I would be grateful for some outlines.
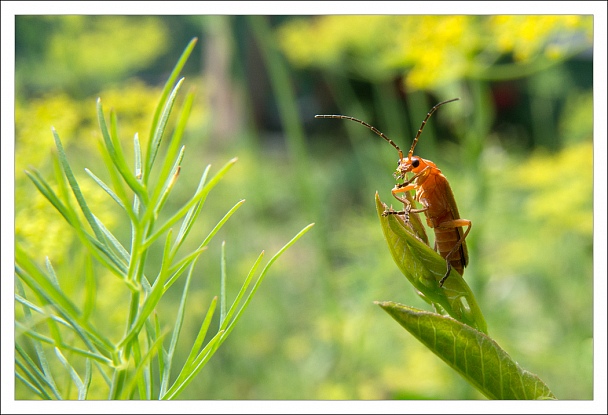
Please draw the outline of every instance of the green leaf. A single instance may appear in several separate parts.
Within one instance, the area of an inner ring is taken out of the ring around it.
[[[220,318],[219,323],[220,327],[221,327],[226,317],[226,266],[225,241],[222,241],[221,247],[220,264]]]
[[[169,176],[166,180],[164,186],[161,188],[159,185],[158,189],[162,189],[158,198],[158,202],[156,199],[156,195],[154,195],[153,202],[154,209],[149,211],[154,213],[155,217],[157,217],[168,197],[179,176],[181,168],[181,163],[184,155],[184,151],[185,147],[182,147]]]
[[[83,321],[79,318],[81,313],[65,294],[51,283],[46,275],[33,264],[29,259],[17,246],[16,259],[21,262],[15,264],[15,273],[40,299],[50,305],[56,310],[60,317],[55,316],[51,316],[51,321],[56,321],[62,324],[67,323],[84,342],[91,351],[97,350],[101,354],[108,356],[109,352],[112,348],[112,344],[102,334],[92,327],[88,321]],[[34,336],[35,332],[27,332],[26,334]],[[40,308],[31,308],[36,311]],[[24,306],[28,304],[21,301]],[[16,295],[16,299],[20,298]]]
[[[66,199],[66,205],[61,201],[59,197],[37,171],[33,170],[32,172],[27,171],[25,172],[44,197],[56,208],[70,226],[72,226],[78,236],[85,246],[89,247],[94,256],[110,269],[114,274],[122,278],[123,274],[120,263],[109,263],[106,258],[113,260],[112,255],[108,252],[107,247],[86,231],[75,210],[70,205]],[[59,177],[57,179],[58,183],[61,183],[62,175],[58,172]]]
[[[244,299],[243,299],[255,272],[263,256],[263,251],[260,255],[252,268],[235,300],[223,320],[220,329],[201,351],[196,354],[202,344],[204,338],[210,323],[213,312],[217,301],[217,297],[213,298],[212,306],[208,312],[191,352],[178,377],[174,383],[165,394],[161,396],[161,399],[175,399],[202,369],[207,362],[226,339],[234,328],[243,313],[249,304],[271,266],[280,256],[312,227],[314,223],[305,227],[274,255],[269,261],[261,272],[253,286]],[[236,310],[239,305],[238,313]],[[236,311],[236,315],[232,317]]]
[[[168,120],[172,110],[178,92],[183,82],[184,78],[182,78],[175,86],[163,108],[159,122],[157,126],[154,130],[154,134],[151,141],[148,144],[148,149],[144,163],[144,169],[142,175],[142,180],[146,183],[157,155],[159,147],[167,125]]]
[[[137,178],[130,170],[126,161],[118,140],[117,139],[113,140],[106,123],[100,98],[97,99],[97,110],[98,120],[104,143],[107,151],[113,164],[116,168],[127,184],[137,195],[145,203],[147,203],[147,192],[145,188]],[[115,141],[117,146],[115,147]]]
[[[121,208],[126,211],[127,210],[124,204],[116,194],[111,190],[107,184],[106,184],[87,168],[83,169],[106,193],[111,196]]]
[[[217,296],[212,300],[191,350],[189,355],[180,372],[177,378],[167,392],[160,395],[160,399],[175,399],[190,382],[202,367],[195,362],[202,356],[205,356],[211,348],[219,339],[223,331],[217,333],[199,353],[199,350],[203,343],[212,319],[217,303]],[[193,266],[190,271],[192,274]]]
[[[141,358],[137,367],[128,384],[122,389],[121,394],[123,400],[129,399],[135,388],[140,382],[145,389],[139,391],[140,395],[140,398],[148,400],[151,398],[147,395],[151,392],[144,387],[150,382],[145,382],[145,377],[144,376],[146,369],[149,369],[149,363],[154,355],[157,353],[162,353],[162,341],[165,336],[159,336],[151,346],[145,355]]]
[[[39,342],[32,342],[34,350],[40,364],[41,369],[45,376],[44,382],[45,380],[49,387],[57,399],[61,399],[54,380],[46,355],[42,346]],[[30,307],[38,308],[34,305],[26,300],[26,294],[23,285],[19,279],[15,279],[15,299],[23,304],[23,312],[27,328],[28,327],[32,327],[34,322],[33,321],[32,314]],[[20,347],[19,342],[15,342],[15,348],[17,351]],[[15,331],[16,337],[18,332],[16,329]]]
[[[68,371],[73,381],[77,388],[78,392],[78,400],[82,400],[85,399],[87,393],[87,389],[86,385],[80,378],[76,371],[70,363],[63,355],[59,349],[55,346],[55,352],[57,356],[60,361]]]
[[[237,158],[235,157],[227,162],[216,174],[202,189],[198,190],[192,198],[169,219],[151,235],[146,240],[143,244],[143,248],[147,248],[162,234],[166,231],[181,218],[186,215],[193,206],[197,205],[199,201],[203,200],[207,195],[218,183],[228,171],[236,162]]]
[[[159,357],[159,363],[163,363],[166,358],[166,362],[160,371],[161,375],[161,379],[159,397],[163,396],[167,390],[171,369],[173,364],[173,360],[177,344],[186,313],[186,302],[192,277],[192,273],[194,266],[191,267],[185,282],[175,322],[173,326],[173,331],[170,342],[169,348],[164,359]]]
[[[157,179],[158,184],[165,182],[170,173],[172,167],[171,160],[174,160],[177,155],[180,148],[180,143],[185,130],[194,100],[194,94],[190,91],[185,98],[182,107],[178,116],[178,120],[172,135],[169,140],[169,142],[162,160],[160,160],[161,164],[160,172]],[[181,151],[184,151],[183,145]]]
[[[47,392],[41,382],[47,380],[37,366],[22,348],[19,348],[18,342],[15,346],[17,354],[15,354],[15,373],[16,377],[42,399],[51,399],[51,396]],[[56,395],[57,399],[61,399],[61,396]],[[24,373],[22,374],[16,369],[21,369],[19,370]],[[50,386],[49,382],[46,384]]]
[[[230,309],[229,310],[225,319],[224,318],[222,330],[226,324],[226,335],[221,339],[222,343],[231,332],[251,301],[255,293],[264,279],[265,276],[274,262],[291,246],[314,226],[314,222],[305,227],[276,253],[268,262],[259,275],[251,290],[245,298],[242,305],[234,317],[234,319],[231,319],[237,305],[239,305],[243,296],[260,261],[264,252],[261,253],[251,270],[242,288]]]
[[[147,295],[141,307],[138,312],[136,319],[131,326],[123,339],[119,342],[118,346],[121,347],[125,346],[139,334],[147,319],[157,305],[165,291],[164,289],[164,284],[168,276],[168,257],[170,253],[170,242],[172,235],[172,230],[169,230],[165,242],[165,247],[162,258],[161,268],[151,290]]]
[[[19,380],[35,394],[37,395],[42,399],[46,399],[50,400],[51,399],[49,395],[44,390],[37,387],[26,379],[26,378],[17,371],[15,371],[15,377]],[[21,368],[22,367],[17,361],[16,366],[17,367]]]
[[[15,344],[15,361],[16,367],[20,368],[31,381],[30,383],[23,375],[18,378],[43,399],[52,399],[45,389],[45,385],[53,393],[56,399],[62,399],[56,385],[48,365],[48,361],[44,353],[39,352],[43,350],[40,343],[32,342],[36,349],[36,353],[42,366],[42,372],[38,367],[38,365],[34,362],[17,341]],[[19,373],[16,369],[14,374],[19,375]],[[41,356],[43,360],[40,360]]]
[[[380,306],[407,330],[487,397],[491,399],[511,400],[516,399],[556,399],[545,383],[537,376],[523,369],[492,339],[485,334],[452,318],[438,314],[424,311],[392,302],[376,302]]]
[[[200,213],[203,205],[207,197],[203,197],[196,205],[190,208],[185,217],[182,223],[175,242],[173,250],[174,250],[173,255],[176,252],[184,241],[189,232]],[[196,192],[197,193],[202,190],[205,185],[209,170],[211,166],[208,164],[203,173],[198,186]]]
[[[166,82],[158,104],[156,108],[151,126],[149,137],[147,154],[150,154],[150,146],[152,142],[152,138],[154,135],[158,125],[160,117],[173,85],[187,61],[192,51],[198,40],[198,38],[193,38],[188,44],[179,59]]]
[[[197,356],[193,363],[193,367],[189,371],[189,373],[181,383],[176,382],[163,397],[160,398],[163,400],[171,400],[176,399],[186,386],[188,386],[190,383],[202,369],[217,349],[219,341],[224,332],[220,331],[212,338]]]
[[[424,300],[434,305],[438,310],[442,310],[454,318],[487,334],[487,325],[474,296],[464,279],[453,269],[449,277],[441,288],[438,281],[445,275],[445,260],[436,252],[418,237],[420,230],[415,231],[418,227],[416,214],[410,214],[411,228],[399,215],[381,215],[387,209],[376,192],[376,206],[382,229],[394,260],[402,272],[418,292]]]
[[[126,182],[125,182],[115,166],[114,162],[102,141],[98,142],[99,151],[107,171],[110,176],[114,194],[119,198],[132,223],[137,223],[138,220],[131,206],[130,196],[127,195],[127,191]]]
[[[39,191],[56,209],[64,218],[70,225],[75,226],[78,221],[71,215],[71,211],[67,208],[45,180],[42,177],[40,173],[36,170],[32,170],[32,172],[26,170],[25,172],[26,176],[30,179]]]

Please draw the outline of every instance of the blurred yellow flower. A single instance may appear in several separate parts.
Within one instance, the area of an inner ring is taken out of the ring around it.
[[[526,168],[516,172],[516,182],[520,183],[521,187],[531,191],[525,206],[525,211],[530,218],[540,223],[544,223],[547,228],[562,232],[570,230],[583,235],[591,236],[593,232],[593,144],[589,142],[584,142],[566,148],[555,155],[540,153],[533,155],[526,163]],[[576,164],[576,170],[571,169],[574,160]]]
[[[568,45],[563,36],[572,35],[578,32],[584,33],[590,43],[592,36],[592,17],[579,15],[537,15],[533,16],[517,15],[509,15],[505,16],[490,16],[488,22],[488,35],[495,39],[497,49],[502,53],[511,53],[516,61],[521,62],[534,59],[539,55],[543,54],[543,48],[546,57],[556,59],[561,57],[567,51]]]
[[[70,226],[61,216],[44,196],[30,183],[23,181],[20,186],[15,187],[15,237],[27,250],[33,253],[39,258],[48,256],[52,258],[55,264],[67,260],[67,253],[76,237]],[[116,217],[113,211],[107,207],[107,203],[113,203],[108,195],[88,177],[81,176],[77,180],[89,207],[98,218],[106,227],[110,227],[116,223]],[[72,197],[72,202],[75,207],[76,203]],[[87,223],[82,216],[82,222]]]
[[[95,155],[101,135],[99,130],[94,97],[79,101],[59,93],[25,102],[17,101],[15,108],[15,236],[29,251],[41,256],[50,256],[57,263],[65,259],[71,244],[75,239],[74,232],[52,205],[48,202],[25,176],[24,170],[38,169],[47,180],[50,167],[51,155],[55,148],[51,127],[55,128],[67,153],[69,161],[91,158],[89,163],[83,163],[98,173],[93,166],[99,167],[99,155]],[[138,131],[143,140],[147,139],[148,131],[160,91],[137,81],[102,93],[106,121],[109,121],[109,107],[117,112],[120,138],[125,142],[125,150],[131,150],[133,135]],[[108,228],[116,223],[115,211],[107,206],[116,206],[111,198],[90,177],[80,170],[74,170],[76,177],[89,207]]]
[[[64,145],[68,143],[82,123],[84,116],[82,109],[82,105],[64,94],[54,94],[54,95],[33,100],[26,103],[19,101],[15,102],[15,171],[16,177],[23,177],[23,171],[28,165],[39,166],[50,156],[50,151],[54,144],[51,127],[55,128],[59,133]]]
[[[316,67],[335,72],[354,74],[373,80],[394,78],[403,75],[406,85],[414,89],[431,89],[451,81],[469,76],[477,76],[480,72],[490,69],[502,55],[511,54],[517,63],[532,62],[539,58],[558,59],[592,45],[593,16],[566,16],[562,15],[544,16],[486,16],[456,15],[448,16],[401,15],[377,16],[321,16],[308,19],[296,18],[278,28],[277,34],[282,51],[294,65],[301,67]]]

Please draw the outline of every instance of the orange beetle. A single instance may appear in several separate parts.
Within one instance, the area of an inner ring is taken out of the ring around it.
[[[426,217],[428,226],[435,231],[435,248],[446,261],[447,271],[439,283],[441,287],[454,267],[463,276],[464,269],[468,264],[468,253],[465,240],[472,226],[472,221],[460,217],[454,196],[448,181],[434,162],[413,155],[414,149],[425,125],[430,116],[442,105],[460,99],[456,98],[438,103],[429,111],[415,137],[412,145],[406,157],[396,144],[373,126],[353,117],[341,115],[316,115],[315,118],[337,118],[355,121],[369,128],[392,145],[399,152],[399,164],[394,176],[405,181],[396,185],[391,191],[394,197],[406,206],[403,211],[387,210],[382,214],[386,216],[391,214],[404,215],[407,219],[410,213],[424,213]],[[412,209],[411,202],[398,194],[415,190],[415,200],[423,206],[419,209]],[[413,173],[413,177],[407,178],[407,173]],[[463,231],[465,225],[467,229]]]

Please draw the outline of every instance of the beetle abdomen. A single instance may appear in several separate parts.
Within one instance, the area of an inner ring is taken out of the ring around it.
[[[448,260],[452,267],[462,276],[465,268],[468,262],[464,244],[466,243],[463,241],[455,252],[450,255],[450,258],[447,258],[448,255],[462,237],[463,231],[461,227],[457,228],[445,229],[434,227],[436,249],[443,258]]]

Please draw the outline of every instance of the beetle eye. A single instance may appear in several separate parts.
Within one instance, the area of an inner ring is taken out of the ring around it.
[[[412,166],[415,168],[419,166],[419,159],[415,158],[412,161]]]

